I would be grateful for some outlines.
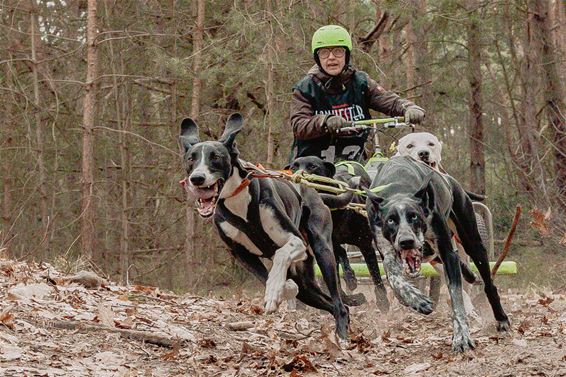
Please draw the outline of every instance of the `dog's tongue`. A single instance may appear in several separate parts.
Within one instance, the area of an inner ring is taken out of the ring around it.
[[[214,212],[216,205],[216,199],[217,198],[213,197],[209,199],[200,199],[196,202],[198,202],[198,210],[199,214],[203,217],[207,217],[211,216]]]
[[[408,250],[402,250],[402,255],[401,255],[405,269],[405,273],[411,277],[415,277],[419,275],[421,266],[421,255],[418,249],[412,249]]]

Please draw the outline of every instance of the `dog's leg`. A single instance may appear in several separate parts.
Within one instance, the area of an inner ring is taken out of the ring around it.
[[[275,312],[284,299],[288,299],[291,292],[298,290],[291,283],[287,281],[287,273],[290,266],[294,263],[302,261],[306,259],[306,248],[302,240],[298,237],[291,234],[286,244],[277,250],[273,258],[273,263],[266,282],[265,300],[265,305],[266,313],[270,313]]]
[[[470,336],[469,331],[464,304],[462,290],[462,281],[459,258],[452,248],[450,232],[446,222],[438,212],[433,212],[432,227],[437,237],[437,245],[444,267],[445,276],[448,282],[448,287],[451,300],[453,316],[453,334],[452,347],[454,352],[463,352],[474,348],[475,345]]]
[[[349,262],[346,250],[338,243],[333,243],[334,251],[335,256],[337,260],[337,273],[339,273],[339,266],[341,266],[344,273],[344,279],[347,285],[348,289],[352,291],[357,288],[357,280],[354,272]]]
[[[389,303],[386,290],[384,284],[382,280],[381,275],[379,268],[377,256],[375,250],[371,247],[360,247],[363,256],[372,280],[374,284],[374,291],[376,298],[376,303],[378,307],[382,313],[387,313],[389,309]],[[367,240],[369,241],[362,243],[365,245],[371,245],[371,241]]]
[[[355,275],[349,263],[346,250],[339,244],[334,243],[334,253],[336,260],[336,271],[338,279],[337,280],[338,289],[345,304],[351,306],[358,306],[367,302],[363,293],[352,294],[350,295],[345,292],[342,288],[341,281],[339,274],[339,269],[341,265],[344,272],[344,278],[348,287],[348,289],[353,290],[357,287],[357,283]],[[351,279],[353,279],[353,288]]]
[[[373,227],[376,244],[379,250],[383,255],[384,267],[389,283],[396,296],[402,304],[408,306],[421,313],[426,314],[431,314],[433,305],[430,299],[404,278],[402,268],[402,264],[396,257],[395,251],[389,241],[383,237],[381,229],[375,226]]]
[[[336,263],[332,249],[331,236],[332,229],[323,229],[329,225],[321,221],[316,221],[312,217],[307,224],[307,235],[316,259],[331,297],[333,305],[333,312],[336,322],[336,333],[342,339],[346,340],[348,332],[349,320],[348,310],[344,304],[338,290],[336,267]]]
[[[309,255],[308,259],[304,262],[295,264],[290,270],[290,275],[297,284],[299,288],[297,298],[306,305],[328,312],[333,315],[335,314],[334,306],[331,297],[322,291],[315,279],[313,266],[314,262],[313,257]]]
[[[474,215],[472,202],[469,198],[456,191],[454,197],[453,214],[450,216],[457,230],[458,235],[464,247],[465,252],[469,255],[476,266],[484,283],[484,291],[491,305],[495,318],[498,322],[497,331],[506,331],[510,330],[510,322],[505,312],[502,307],[499,295],[491,277],[491,273],[488,259],[487,252],[481,240]]]

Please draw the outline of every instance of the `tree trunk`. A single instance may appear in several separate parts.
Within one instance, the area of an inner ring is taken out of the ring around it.
[[[272,22],[273,13],[271,0],[266,0],[266,15],[268,22],[268,31],[269,35],[267,39],[267,59],[266,66],[267,70],[266,91],[266,100],[267,104],[266,109],[266,113],[264,118],[267,125],[267,164],[269,168],[273,166],[274,149],[273,126],[276,124],[273,116],[274,106],[274,98],[273,90],[274,82],[273,51],[275,47],[274,44],[275,42],[273,37]]]
[[[34,0],[30,0],[30,31],[32,68],[34,99],[34,115],[36,135],[36,154],[38,170],[38,180],[37,185],[39,193],[39,204],[41,227],[41,235],[38,237],[40,242],[38,246],[39,254],[38,256],[40,260],[45,260],[48,255],[48,238],[49,224],[47,186],[47,176],[45,164],[44,141],[44,133],[41,118],[41,112],[38,71],[38,51],[40,40],[39,35],[37,35],[37,7]]]
[[[528,192],[533,199],[542,198],[548,198],[543,168],[540,160],[537,112],[536,103],[538,80],[539,73],[537,69],[538,60],[539,56],[536,50],[536,40],[533,34],[532,16],[528,11],[525,26],[525,30],[523,34],[523,48],[524,54],[520,69],[522,80],[521,84],[522,88],[521,120],[518,125],[523,155],[523,169],[525,169],[531,179],[531,190],[537,186],[537,191],[541,194],[540,197],[533,192]]]
[[[485,164],[482,115],[483,111],[482,106],[482,99],[481,48],[479,22],[477,17],[479,17],[477,0],[467,0],[466,4],[470,17],[467,28],[468,46],[468,78],[470,86],[470,98],[469,103],[470,119],[469,124],[470,146],[470,186],[472,190],[481,194],[485,194]]]
[[[432,132],[437,132],[440,126],[435,123],[435,113],[432,89],[432,77],[430,67],[430,63],[431,59],[429,55],[428,42],[428,33],[431,26],[430,21],[427,17],[427,0],[418,0],[414,9],[414,20],[418,20],[418,28],[414,28],[415,34],[415,40],[414,55],[416,78],[416,85],[418,85],[418,89],[417,93],[420,94],[414,101],[421,106],[427,111],[424,126]]]
[[[200,68],[202,61],[202,53],[204,33],[205,0],[198,0],[197,5],[197,18],[196,27],[193,34],[193,74],[190,117],[195,120],[199,118],[200,108],[201,80],[199,76]],[[185,252],[186,270],[189,281],[194,281],[194,272],[197,270],[195,265],[197,261],[195,246],[195,235],[196,221],[192,201],[187,193],[186,219],[187,223],[187,231],[185,241]]]
[[[545,104],[548,121],[552,128],[554,148],[556,186],[558,190],[558,197],[563,209],[566,209],[566,125],[564,112],[566,109],[564,101],[563,84],[560,79],[558,72],[557,63],[559,56],[556,52],[549,26],[549,10],[547,1],[537,0],[529,0],[529,19],[531,20],[533,28],[533,36],[537,42],[538,51],[540,55],[541,63],[543,74]]]
[[[406,65],[406,85],[407,89],[406,96],[410,98],[414,96],[416,84],[415,59],[415,45],[416,39],[414,29],[413,27],[414,19],[412,16],[409,19],[405,28],[405,33],[407,46],[406,59],[405,57]]]
[[[94,186],[94,150],[93,152],[96,91],[97,63],[97,47],[95,39],[97,34],[96,28],[97,20],[97,0],[88,0],[87,7],[87,60],[86,91],[83,104],[83,132],[81,192],[81,239],[83,256],[89,259],[95,258],[94,250],[95,232],[94,220],[95,214],[94,196],[93,194]]]
[[[16,257],[11,253],[9,240],[12,238],[12,197],[11,192],[13,189],[13,169],[11,161],[12,147],[14,143],[13,136],[13,128],[15,125],[13,121],[13,105],[11,96],[5,95],[4,100],[6,115],[4,126],[0,128],[0,139],[2,142],[2,147],[0,150],[0,154],[2,193],[0,198],[2,209],[1,208],[2,222],[1,220],[2,229],[0,233],[0,249],[5,249],[0,252],[0,256],[9,257]],[[11,63],[5,63],[4,68],[6,81],[6,85],[10,90],[14,87],[12,79],[12,67]]]

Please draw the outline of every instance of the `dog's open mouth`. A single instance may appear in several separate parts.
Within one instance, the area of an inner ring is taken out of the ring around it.
[[[409,249],[405,250],[401,250],[401,256],[402,262],[404,269],[405,274],[412,278],[417,277],[420,273],[422,257],[422,252],[418,249]]]
[[[431,168],[436,170],[437,166],[437,165],[436,161],[431,161],[427,159],[421,159],[421,161],[431,167]]]
[[[190,184],[186,185],[186,189],[190,191],[196,198],[197,210],[200,216],[204,218],[207,218],[213,215],[215,210],[219,194],[222,188],[222,180],[220,179],[211,185],[207,186],[195,186]]]

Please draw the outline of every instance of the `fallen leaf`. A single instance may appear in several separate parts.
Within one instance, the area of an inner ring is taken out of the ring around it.
[[[554,299],[550,297],[544,296],[544,294],[542,298],[538,300],[538,303],[543,306],[548,307],[548,305],[554,301]]]
[[[340,347],[334,339],[334,335],[335,334],[331,333],[330,326],[326,324],[321,324],[321,335],[319,339],[322,341],[322,345],[326,353],[334,360],[342,351]]]
[[[155,292],[157,288],[155,287],[146,286],[138,285],[133,285],[132,288],[135,291],[144,293],[149,294],[151,294]]]
[[[264,314],[264,310],[263,307],[256,305],[252,305],[250,308],[250,312],[253,314],[259,315],[263,315]]]
[[[550,207],[544,215],[540,210],[535,208],[529,212],[532,218],[530,225],[537,230],[538,230],[541,236],[548,236],[550,232],[548,226],[547,221],[550,217],[551,212],[550,211]]]
[[[293,359],[287,364],[283,365],[283,369],[287,372],[291,372],[291,371],[295,370],[303,372],[317,372],[317,369],[313,365],[309,359],[305,355],[299,354],[301,355],[295,355]]]
[[[444,356],[442,352],[440,352],[432,354],[433,359],[437,360],[441,360]]]
[[[11,313],[12,307],[9,307],[5,309],[0,313],[0,323],[9,328],[14,331],[14,325],[13,321],[15,316]]]
[[[181,346],[181,342],[175,342],[172,347],[171,351],[168,352],[161,356],[161,359],[165,361],[168,361],[176,359],[179,355],[180,350]]]
[[[390,330],[386,330],[381,336],[382,341],[386,342],[390,342],[391,341],[390,338],[391,333]]]
[[[562,245],[566,245],[566,232],[565,232],[562,237],[559,241],[559,244]]]
[[[115,314],[107,303],[101,303],[98,307],[98,315],[97,315],[99,322],[105,325],[110,327],[114,327],[114,320]]]
[[[134,321],[133,317],[126,317],[126,319],[122,321],[120,320],[114,320],[114,323],[117,328],[128,329],[132,329],[134,325]]]
[[[428,363],[416,363],[408,366],[404,369],[404,372],[409,374],[412,373],[416,373],[424,371],[430,368],[432,364]]]
[[[527,320],[523,320],[519,325],[517,329],[518,332],[523,335],[531,326],[530,322]]]
[[[198,341],[199,346],[203,348],[216,348],[216,344],[212,339],[208,339],[204,338]]]
[[[353,350],[351,349],[357,348],[358,352],[363,353],[373,346],[372,345],[371,343],[368,339],[363,336],[363,332],[351,338],[352,347],[351,345],[349,349],[349,350]]]

